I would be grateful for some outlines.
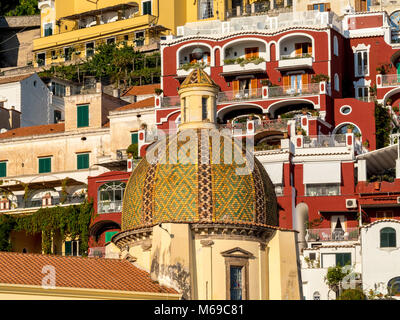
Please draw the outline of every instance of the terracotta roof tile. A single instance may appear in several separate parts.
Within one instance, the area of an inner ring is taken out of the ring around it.
[[[34,74],[24,74],[26,75],[22,75],[7,77],[0,77],[0,85],[9,83],[18,82],[28,78],[32,76]]]
[[[28,285],[41,286],[43,277],[42,268],[47,265],[54,266],[56,274],[56,287],[64,287],[88,289],[111,290],[158,293],[166,293],[177,294],[178,292],[173,289],[162,286],[151,280],[150,274],[145,271],[139,269],[127,260],[96,258],[70,257],[49,255],[0,252],[0,283],[5,284]]]
[[[25,127],[18,128],[10,130],[4,133],[0,134],[0,139],[6,139],[8,138],[23,137],[41,135],[58,133],[66,131],[65,130],[65,124],[63,123],[60,123],[56,124],[52,124],[35,126]]]
[[[155,89],[160,89],[160,84],[153,84],[149,85],[139,86],[134,86],[130,88],[121,95],[123,96],[137,96],[144,95],[155,94]]]
[[[154,107],[155,103],[155,99],[154,97],[150,97],[150,98],[142,100],[138,102],[133,103],[125,106],[120,107],[112,111],[123,111],[137,109],[145,108]]]

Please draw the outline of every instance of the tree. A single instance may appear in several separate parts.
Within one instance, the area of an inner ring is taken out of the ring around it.
[[[384,147],[388,145],[390,141],[391,125],[391,121],[389,113],[387,109],[385,108],[380,104],[378,104],[375,100],[375,111],[376,143],[376,148],[379,149]]]
[[[336,295],[336,298],[338,298],[340,289],[341,287],[341,283],[343,280],[351,271],[349,268],[343,268],[340,266],[336,266],[332,267],[329,267],[325,278],[325,282],[326,282],[330,289],[334,291]]]
[[[18,16],[35,15],[40,14],[40,12],[38,8],[38,0],[20,0],[18,5],[15,6],[15,8],[5,13],[6,16]]]

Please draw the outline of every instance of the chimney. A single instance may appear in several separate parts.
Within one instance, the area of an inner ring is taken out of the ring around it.
[[[113,96],[116,98],[120,98],[120,90],[118,87],[117,89],[113,89]]]
[[[12,106],[10,110],[9,108],[9,123],[10,129],[12,129],[19,128],[21,124],[21,114],[19,111],[15,110],[15,106]]]

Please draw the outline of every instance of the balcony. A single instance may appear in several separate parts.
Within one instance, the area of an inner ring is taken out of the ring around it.
[[[122,20],[116,21],[100,25],[96,25],[88,28],[83,28],[39,38],[40,39],[34,39],[34,51],[46,49],[50,47],[66,45],[71,44],[75,44],[77,41],[82,42],[99,37],[105,37],[113,35],[118,32],[125,31],[141,27],[149,27],[154,20],[154,16],[150,15],[144,15]]]
[[[223,65],[223,70],[222,75],[230,75],[242,73],[253,73],[266,72],[266,63],[265,61],[257,64],[255,63],[247,63],[242,65],[240,64],[227,64]]]
[[[280,86],[268,87],[268,97],[271,98],[292,97],[302,96],[309,95],[314,95],[319,94],[320,90],[319,83],[310,83],[308,84],[302,84],[301,88],[295,88]]]
[[[314,136],[303,136],[303,148],[323,148],[342,147],[346,147],[346,135],[344,134],[335,134],[337,135],[326,136],[322,135]]]
[[[296,56],[282,55],[280,58],[278,65],[278,69],[280,70],[303,69],[308,69],[312,68],[313,59],[310,54],[301,54]]]
[[[226,91],[218,93],[218,100],[217,98],[218,103],[225,103],[238,102],[250,100],[257,100],[262,99],[262,89],[258,88],[259,89],[251,89],[235,91]]]
[[[358,228],[348,228],[345,230],[339,229],[341,230],[335,229],[324,229],[307,229],[306,236],[306,241],[316,241],[320,242],[327,241],[357,241],[359,236],[359,232]]]
[[[105,247],[92,247],[94,248],[89,248],[89,250],[88,257],[92,257],[103,258],[105,257]]]
[[[19,199],[15,201],[10,202],[9,209],[4,209],[1,211],[14,211],[27,210],[45,208],[50,207],[59,206],[78,205],[83,203],[85,199],[84,197],[76,197],[68,196],[65,200],[58,197],[51,197],[51,204],[47,205],[43,205],[42,199],[34,200],[29,200]]]
[[[400,85],[400,74],[390,74],[388,75],[382,75],[382,85],[383,87],[398,86]]]
[[[109,201],[99,202],[98,205],[98,214],[113,213],[118,212],[122,212],[122,200],[120,201]]]

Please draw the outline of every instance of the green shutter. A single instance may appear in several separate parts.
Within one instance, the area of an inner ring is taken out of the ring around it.
[[[72,253],[72,245],[71,241],[66,241],[65,244],[65,256],[70,256]]]
[[[0,162],[0,177],[6,177],[7,175],[7,163],[5,162]]]
[[[88,127],[89,125],[89,106],[87,105],[80,105],[82,106],[77,106],[77,127],[79,128],[84,127]]]
[[[89,167],[89,154],[78,154],[77,157],[77,169],[88,169]]]
[[[51,172],[51,158],[40,158],[39,161],[39,173],[46,173]]]
[[[383,228],[380,232],[380,247],[396,247],[396,231],[392,228]]]
[[[143,5],[143,15],[149,14],[150,15],[152,14],[151,5],[151,1],[146,1],[148,2],[144,2]]]
[[[112,231],[110,232],[106,232],[105,235],[105,243],[110,242],[113,235],[117,234],[119,232],[117,231]]]
[[[131,136],[131,143],[134,144],[138,144],[138,133],[136,132],[134,133],[132,133]]]
[[[336,256],[336,265],[339,266],[351,265],[351,253],[337,253]]]

